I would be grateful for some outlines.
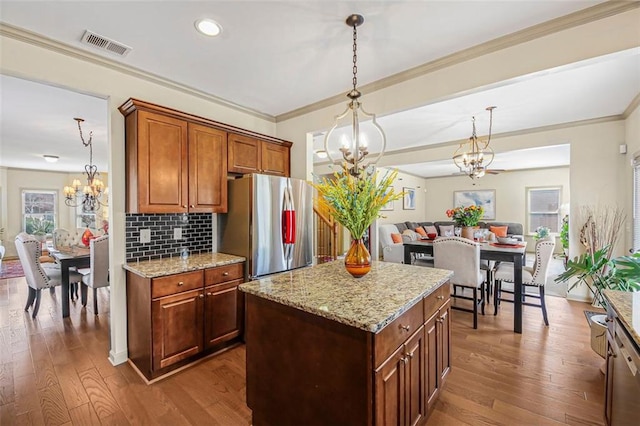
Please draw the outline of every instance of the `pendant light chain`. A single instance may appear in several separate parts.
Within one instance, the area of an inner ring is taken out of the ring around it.
[[[354,93],[357,89],[357,25],[354,24],[353,29],[353,87]]]

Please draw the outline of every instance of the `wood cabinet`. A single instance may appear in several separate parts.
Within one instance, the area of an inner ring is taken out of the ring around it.
[[[238,263],[218,267],[155,278],[145,278],[131,272],[127,271],[127,297],[129,358],[142,374],[149,379],[153,379],[174,369],[241,340],[243,331],[243,295],[238,292],[237,287],[242,282],[244,263]]]
[[[252,173],[262,173],[281,176],[290,176],[290,143],[275,143],[266,141],[251,137],[231,133],[228,137],[228,171],[231,173],[239,173],[243,174]]]
[[[130,99],[118,108],[125,117],[125,148],[127,192],[125,210],[130,213],[223,213],[227,211],[227,172],[238,173],[265,173],[283,176],[290,176],[290,142],[246,130],[168,108],[135,99]]]
[[[247,324],[246,334],[247,350],[247,404],[252,410],[254,425],[271,424],[320,424],[411,425],[424,424],[450,369],[449,352],[449,283],[445,283],[392,321],[377,333],[372,333],[305,312],[250,294],[246,294]]]

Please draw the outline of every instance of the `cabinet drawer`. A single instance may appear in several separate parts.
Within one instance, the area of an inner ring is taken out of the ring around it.
[[[205,271],[205,285],[207,286],[221,283],[233,280],[242,279],[244,275],[244,263],[238,263],[207,269]]]
[[[424,321],[423,312],[423,300],[421,300],[389,324],[374,336],[374,363],[376,368],[386,359],[417,330],[420,328]]]
[[[166,277],[156,278],[152,280],[152,298],[156,298],[179,293],[190,290],[199,289],[203,287],[203,279],[202,270],[192,272],[167,276]]]
[[[450,298],[450,284],[451,283],[447,282],[430,294],[424,298],[424,316],[425,320],[430,318],[443,304],[446,300]]]

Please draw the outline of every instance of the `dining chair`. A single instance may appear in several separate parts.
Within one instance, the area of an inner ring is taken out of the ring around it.
[[[59,250],[72,247],[72,246],[77,245],[74,236],[71,232],[66,229],[62,228],[57,228],[52,231],[53,242],[53,246],[55,250]],[[69,283],[69,292],[71,300],[78,299],[78,283]],[[76,271],[76,268],[71,269]]]
[[[478,306],[480,306],[482,314],[484,315],[484,309],[485,293],[484,288],[485,284],[485,280],[480,270],[480,244],[465,238],[455,237],[441,237],[434,240],[433,244],[434,264],[435,268],[446,269],[455,272],[450,281],[455,290],[451,297],[473,301],[473,309],[465,308],[457,306],[452,306],[452,309],[473,313],[473,328],[477,329]],[[465,296],[464,289],[472,289],[473,297]],[[463,290],[461,294],[456,293],[460,286]]]
[[[22,232],[16,236],[15,241],[16,248],[25,276],[26,281],[29,287],[29,293],[25,311],[28,311],[29,307],[33,306],[32,318],[36,317],[40,306],[41,292],[42,288],[52,288],[61,284],[61,271],[59,266],[40,263],[39,258],[42,252],[41,246],[41,242],[35,239],[32,235]],[[74,271],[70,271],[69,282],[81,282],[82,276]]]
[[[549,325],[545,299],[544,287],[545,289],[547,271],[551,261],[555,247],[555,241],[551,239],[543,239],[537,241],[535,247],[535,259],[532,267],[524,266],[522,270],[522,283],[523,285],[522,298],[523,305],[532,306],[541,308],[545,325]],[[513,303],[513,299],[506,299],[501,297],[503,292],[505,293],[514,294],[513,287],[514,280],[513,263],[501,263],[498,267],[494,275],[495,284],[494,295],[494,315],[497,315],[500,302],[503,301]],[[527,287],[538,288],[538,294],[530,293],[526,292]],[[539,304],[526,301],[526,298],[532,298],[541,300]],[[504,288],[503,283],[510,283],[510,288]]]
[[[90,268],[83,268],[78,270],[82,275],[82,283],[84,284],[81,288],[81,295],[82,305],[86,307],[87,301],[87,291],[90,286],[93,290],[94,315],[98,315],[97,292],[98,288],[109,286],[109,235],[103,235],[90,241]]]

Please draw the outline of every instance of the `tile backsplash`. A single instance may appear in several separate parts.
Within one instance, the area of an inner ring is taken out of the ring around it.
[[[193,213],[189,214],[126,214],[126,261],[141,261],[179,256],[182,249],[187,248],[190,254],[195,254],[215,251],[214,243],[215,239],[214,233],[216,218],[216,214],[206,213]],[[150,243],[140,243],[140,233],[141,229],[150,229]],[[174,239],[174,228],[181,228],[182,234],[182,239]]]

